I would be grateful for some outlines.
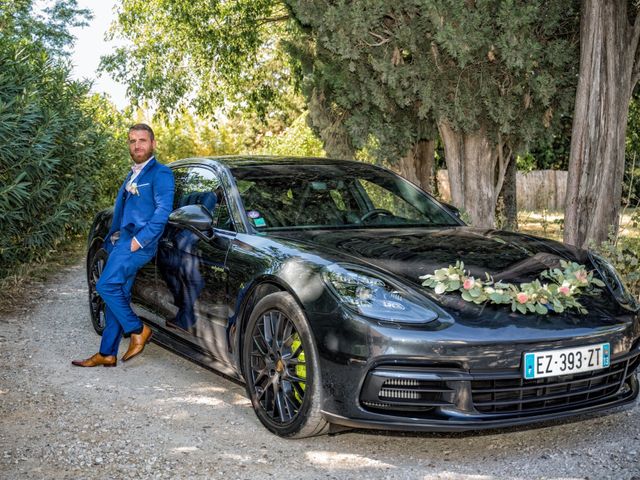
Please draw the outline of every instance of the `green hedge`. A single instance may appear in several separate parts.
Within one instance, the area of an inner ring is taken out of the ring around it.
[[[116,140],[105,125],[95,118],[98,102],[90,97],[88,84],[70,80],[68,69],[63,65],[52,60],[48,53],[36,44],[0,36],[0,278],[10,275],[16,264],[43,259],[65,237],[86,230],[90,217],[113,189],[118,180],[112,177],[105,179],[104,169],[114,158]]]

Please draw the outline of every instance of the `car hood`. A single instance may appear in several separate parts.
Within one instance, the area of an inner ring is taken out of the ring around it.
[[[277,235],[333,261],[369,265],[400,278],[442,305],[459,320],[475,318],[482,316],[486,319],[490,311],[495,311],[495,320],[502,324],[505,319],[500,311],[511,317],[520,316],[504,306],[479,306],[463,301],[458,294],[436,295],[432,290],[421,286],[420,276],[432,273],[437,269],[454,265],[458,259],[464,262],[464,268],[477,278],[484,278],[486,272],[496,280],[517,284],[535,280],[546,269],[560,267],[560,260],[575,261],[593,269],[586,251],[549,240],[517,233],[460,226],[460,227],[406,229],[373,228],[367,229],[296,231]],[[620,313],[620,308],[608,291],[604,290],[598,296],[582,296],[580,301],[589,311],[588,322],[583,316],[579,321],[593,326],[611,324],[613,316]],[[574,313],[567,313],[564,318],[572,324]],[[538,315],[525,315],[530,319]]]
[[[448,227],[442,228],[402,229],[376,229],[305,231],[287,232],[284,236],[289,240],[315,247],[319,253],[333,255],[336,261],[353,261],[370,264],[396,275],[413,284],[420,282],[419,277],[440,268],[455,264],[457,260],[463,261],[466,269],[477,277],[484,277],[485,271],[498,280],[517,283],[528,281],[538,277],[543,270],[559,266],[560,259],[588,263],[586,251],[569,247],[557,242],[515,233],[466,227]]]

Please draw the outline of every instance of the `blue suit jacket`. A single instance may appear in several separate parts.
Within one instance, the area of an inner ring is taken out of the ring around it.
[[[171,169],[159,163],[153,157],[135,179],[139,194],[133,194],[126,191],[125,187],[132,173],[130,172],[118,192],[115,203],[112,225],[105,241],[108,250],[111,246],[110,237],[117,231],[126,232],[135,237],[142,247],[155,249],[167,222],[173,206],[174,190],[174,178]]]

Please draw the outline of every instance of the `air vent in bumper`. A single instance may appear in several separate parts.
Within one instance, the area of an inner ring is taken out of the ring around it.
[[[454,407],[455,390],[446,384],[448,380],[460,380],[460,375],[456,372],[447,373],[441,370],[436,372],[423,369],[419,367],[395,367],[386,368],[382,367],[369,372],[360,396],[361,403],[366,407],[377,410],[391,410],[403,412],[421,412],[428,411],[436,407]]]

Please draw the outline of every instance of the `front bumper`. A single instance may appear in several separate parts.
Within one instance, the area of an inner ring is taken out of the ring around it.
[[[573,329],[517,332],[508,329],[488,333],[480,328],[475,329],[478,334],[472,342],[461,337],[470,335],[468,329],[452,327],[445,330],[421,331],[380,326],[362,318],[341,318],[339,330],[329,322],[311,323],[325,326],[326,330],[313,332],[322,342],[319,346],[323,388],[323,414],[329,422],[349,427],[425,431],[460,431],[506,427],[563,418],[597,411],[631,403],[637,398],[640,389],[637,372],[640,364],[640,335],[637,318],[612,323],[608,328],[592,329],[577,327]],[[611,365],[605,369],[578,374],[524,381],[521,370],[522,355],[526,352],[582,346],[609,341],[612,348]]]
[[[635,392],[627,397],[601,403],[589,407],[575,408],[568,411],[561,411],[533,416],[490,419],[481,420],[476,418],[470,418],[462,420],[454,419],[440,420],[434,419],[400,418],[393,416],[370,417],[362,418],[358,417],[354,418],[345,417],[332,412],[322,411],[325,419],[330,423],[350,428],[372,429],[402,431],[447,432],[459,432],[512,427],[562,419],[595,412],[629,404],[637,398],[638,390],[636,385]]]

